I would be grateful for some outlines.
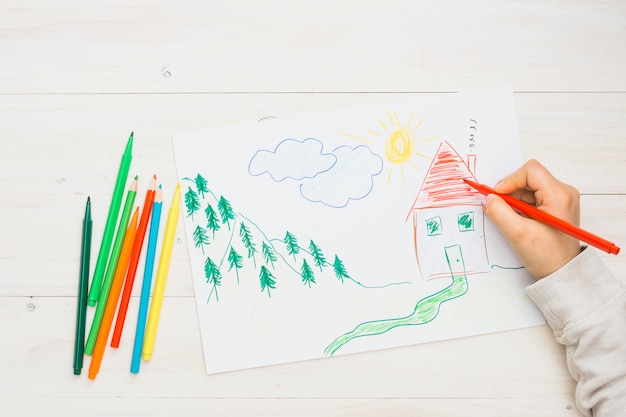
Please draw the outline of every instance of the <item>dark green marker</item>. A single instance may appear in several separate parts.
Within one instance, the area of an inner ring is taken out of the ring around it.
[[[87,307],[88,289],[91,242],[92,223],[91,214],[91,204],[89,196],[87,199],[83,223],[82,234],[81,252],[79,281],[78,300],[76,324],[76,332],[73,367],[75,375],[80,375],[83,365],[85,338],[86,312]]]

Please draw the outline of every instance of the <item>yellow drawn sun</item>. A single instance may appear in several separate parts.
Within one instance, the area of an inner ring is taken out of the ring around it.
[[[393,173],[395,167],[399,168],[402,180],[404,181],[405,175],[405,165],[419,172],[419,169],[413,161],[414,156],[430,159],[427,155],[420,153],[416,151],[416,133],[424,119],[420,119],[414,126],[413,121],[414,114],[412,113],[406,123],[402,124],[397,112],[390,113],[389,110],[385,109],[387,120],[378,120],[379,126],[383,129],[383,133],[370,129],[367,130],[368,137],[373,135],[374,139],[370,139],[359,137],[343,132],[338,133],[356,140],[370,144],[376,144],[383,140],[385,147],[385,157],[391,164],[387,176],[387,182],[390,183]],[[436,135],[418,141],[422,143],[437,139],[441,135]]]

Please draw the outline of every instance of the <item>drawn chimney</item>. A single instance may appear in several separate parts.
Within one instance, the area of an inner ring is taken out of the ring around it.
[[[472,175],[476,178],[476,154],[467,154],[467,165],[469,170]]]

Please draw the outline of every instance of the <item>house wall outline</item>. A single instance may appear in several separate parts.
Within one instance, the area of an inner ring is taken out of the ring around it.
[[[452,271],[468,275],[491,272],[485,236],[484,196],[463,181],[463,179],[477,181],[475,175],[476,155],[470,154],[466,162],[450,143],[444,140],[440,144],[427,171],[423,181],[406,219],[412,221],[414,250],[419,269],[423,278],[427,280],[450,277],[450,266],[445,254],[445,247],[458,244],[462,247],[464,271]],[[427,221],[437,217],[441,219],[441,231],[436,234],[428,234]],[[473,230],[467,230],[467,224],[459,225],[459,216],[468,213],[468,217],[473,216]]]

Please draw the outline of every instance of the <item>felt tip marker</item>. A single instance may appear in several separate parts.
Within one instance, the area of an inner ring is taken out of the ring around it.
[[[535,220],[552,227],[575,238],[610,254],[616,255],[620,252],[620,248],[616,244],[591,233],[522,201],[515,198],[509,195],[497,193],[494,189],[483,184],[479,184],[470,180],[463,179],[463,181],[484,195],[494,194],[500,197],[506,202],[515,210]]]

